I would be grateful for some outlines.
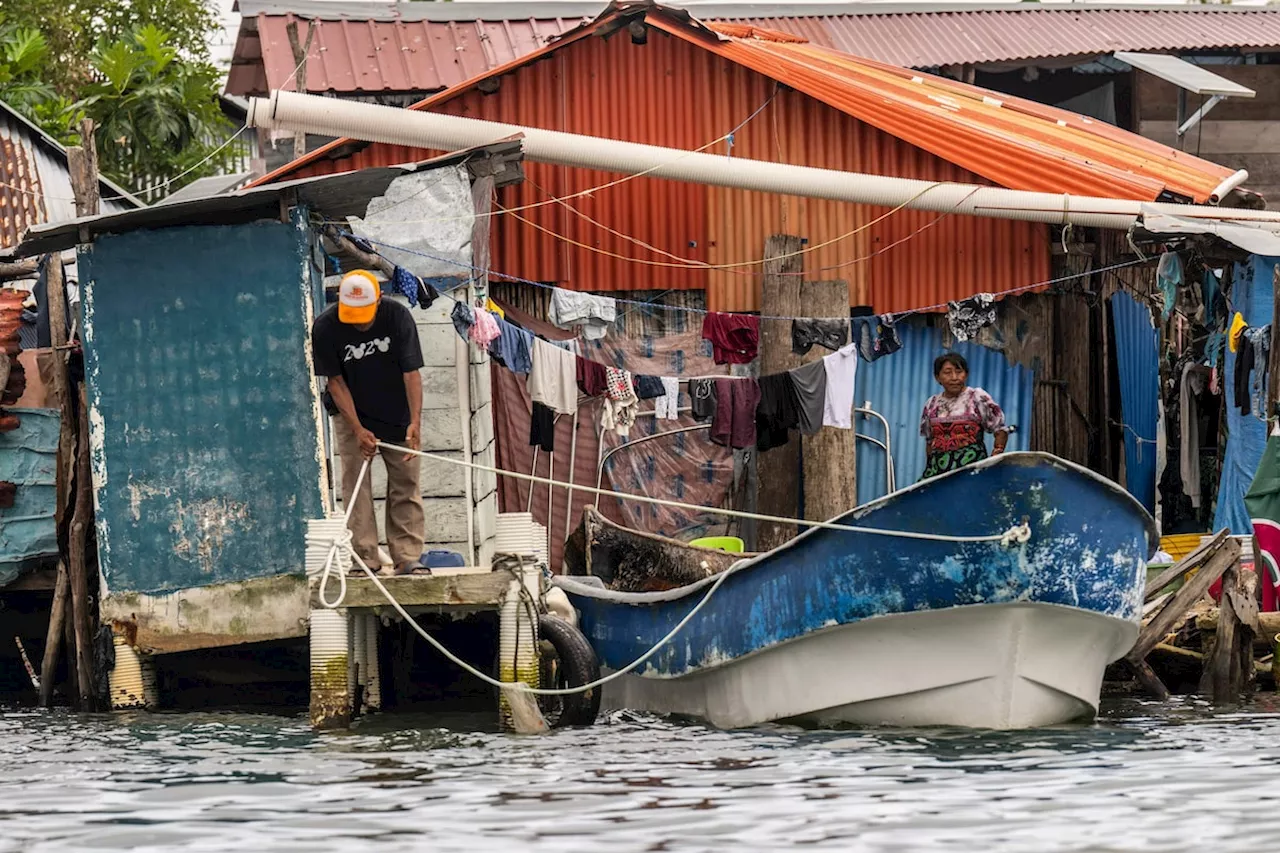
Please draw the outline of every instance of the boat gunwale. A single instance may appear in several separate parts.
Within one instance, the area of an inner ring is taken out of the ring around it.
[[[1123,496],[1142,519],[1147,533],[1149,558],[1159,546],[1159,535],[1154,520],[1142,504],[1120,485],[1082,466],[1048,453],[1037,451],[1011,451],[987,458],[971,465],[933,478],[923,480],[838,515],[829,521],[850,517],[856,520],[912,491],[930,488],[946,479],[969,475],[990,468],[1027,463],[1042,464],[1083,475],[1116,496]],[[728,576],[742,572],[777,554],[790,549],[803,540],[829,528],[811,526],[800,534],[768,551],[745,557],[722,572],[678,588],[653,592],[625,592],[590,586],[568,575],[557,575],[553,582],[567,591],[584,597],[624,604],[641,605],[677,601],[688,597],[717,582],[727,582]],[[638,533],[615,522],[611,522],[621,529]]]

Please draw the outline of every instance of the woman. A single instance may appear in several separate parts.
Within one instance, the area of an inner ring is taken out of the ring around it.
[[[1001,454],[1005,449],[1009,435],[1002,410],[985,390],[967,387],[968,365],[964,357],[949,351],[935,359],[933,367],[935,378],[943,388],[943,392],[930,398],[925,405],[922,413],[920,429],[926,444],[927,463],[921,479],[926,479],[964,467],[987,457],[984,432],[994,434],[993,454]]]

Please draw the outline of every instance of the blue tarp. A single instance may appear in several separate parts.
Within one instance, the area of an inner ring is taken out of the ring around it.
[[[945,352],[940,329],[904,322],[897,326],[903,349],[871,363],[859,363],[855,385],[855,403],[859,408],[869,401],[872,408],[885,417],[890,426],[897,485],[899,489],[917,481],[925,468],[924,442],[919,432],[921,412],[929,397],[942,390],[932,375],[933,358]],[[1009,437],[1008,450],[1029,449],[1034,386],[1034,371],[1010,363],[1002,353],[973,343],[957,343],[952,349],[966,358],[970,368],[969,385],[984,388],[1005,411],[1007,422],[1019,428]],[[857,443],[857,496],[859,504],[886,495],[884,451],[861,438]],[[876,420],[859,416],[854,421],[858,433],[883,440],[883,425]]]
[[[56,501],[56,458],[60,427],[59,411],[55,409],[14,408],[7,411],[20,417],[18,430],[0,434],[0,481],[12,482],[18,486],[14,507],[0,510],[0,586],[16,578],[28,561],[57,555],[58,551],[54,518]]]
[[[1232,535],[1252,535],[1252,528],[1244,500],[1261,461],[1266,442],[1266,428],[1260,412],[1243,415],[1240,408],[1235,406],[1232,392],[1235,374],[1235,353],[1227,352],[1223,379],[1224,403],[1226,410],[1227,439],[1213,529],[1229,528]],[[1248,261],[1235,265],[1231,294],[1231,313],[1240,312],[1250,327],[1259,327],[1271,324],[1273,311],[1273,271],[1278,259],[1251,255]]]
[[[1121,415],[1124,426],[1125,487],[1150,513],[1155,511],[1159,393],[1158,342],[1151,310],[1121,291],[1111,298],[1112,317],[1121,399]]]

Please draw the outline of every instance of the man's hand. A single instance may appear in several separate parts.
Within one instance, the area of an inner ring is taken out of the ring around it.
[[[356,436],[358,440],[362,456],[366,459],[372,459],[377,452],[378,439],[372,432],[360,426],[356,431]]]
[[[412,423],[408,428],[406,435],[404,447],[415,451],[420,450],[421,439],[420,436],[420,423]],[[404,461],[410,461],[415,455],[410,453],[404,456]]]

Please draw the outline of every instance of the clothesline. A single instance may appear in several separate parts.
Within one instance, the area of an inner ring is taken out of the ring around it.
[[[563,288],[513,275],[410,248],[397,246],[359,235],[343,229],[342,235],[355,240],[362,240],[372,245],[407,253],[481,274],[550,291]],[[1081,272],[1057,277],[991,293],[992,297],[998,298],[1040,288],[1050,287],[1094,275],[1130,267],[1149,262],[1139,259],[1135,259]],[[755,316],[762,320],[793,321],[815,319],[810,317],[766,315],[749,312],[720,312],[686,306],[670,306],[650,301],[612,297],[617,303],[663,309],[672,312],[703,315],[710,314],[739,314]],[[928,313],[948,308],[950,301],[881,315],[896,319],[920,313]]]

